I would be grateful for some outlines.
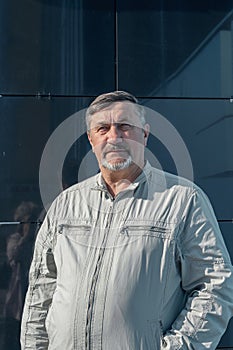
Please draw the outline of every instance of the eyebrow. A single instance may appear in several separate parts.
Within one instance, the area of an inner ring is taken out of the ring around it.
[[[99,120],[95,122],[93,120],[92,123],[94,124],[93,127],[96,127],[100,125],[118,124],[127,123],[131,124],[131,122],[133,126],[133,123],[128,119],[130,118],[124,117],[121,119],[120,119],[117,121],[113,123],[105,120]]]

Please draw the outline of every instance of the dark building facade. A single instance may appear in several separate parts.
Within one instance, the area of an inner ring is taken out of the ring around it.
[[[158,1],[100,0],[3,0],[0,4],[0,115],[0,265],[1,271],[0,294],[0,349],[11,350],[6,344],[10,337],[12,349],[17,349],[18,336],[17,327],[20,323],[20,309],[16,316],[6,314],[6,306],[12,274],[9,259],[13,259],[9,247],[10,237],[19,231],[26,229],[25,222],[30,223],[30,230],[37,233],[38,219],[26,212],[21,216],[16,217],[16,211],[22,203],[34,203],[41,213],[62,189],[98,171],[85,135],[84,111],[93,98],[101,93],[117,90],[125,90],[133,93],[146,108],[158,112],[149,116],[152,131],[148,146],[148,156],[152,162],[163,169],[194,180],[208,195],[212,203],[230,254],[233,258],[233,85],[233,1],[206,1],[162,0]],[[233,322],[228,328],[219,345],[219,349],[233,349]]]

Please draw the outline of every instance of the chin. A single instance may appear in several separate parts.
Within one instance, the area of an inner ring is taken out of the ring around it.
[[[130,157],[127,159],[118,159],[113,161],[115,162],[109,162],[104,159],[102,162],[102,166],[107,169],[114,171],[119,171],[128,168],[132,163],[132,158]]]

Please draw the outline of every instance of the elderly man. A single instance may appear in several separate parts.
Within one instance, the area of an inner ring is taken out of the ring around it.
[[[61,193],[52,205],[38,235],[30,275],[30,284],[24,309],[21,338],[22,349],[79,350],[104,350],[215,349],[233,312],[233,289],[232,266],[210,203],[203,192],[196,186],[185,180],[153,168],[144,158],[144,151],[149,133],[149,126],[145,121],[143,110],[134,96],[125,92],[117,91],[99,96],[88,108],[86,116],[89,140],[99,163],[100,173],[95,176],[75,185]]]

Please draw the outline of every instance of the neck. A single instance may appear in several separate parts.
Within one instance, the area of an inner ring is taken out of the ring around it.
[[[103,167],[101,167],[101,173],[106,184],[109,192],[114,197],[120,192],[124,190],[139,176],[142,171],[142,168],[134,164],[133,164],[128,167],[128,168],[121,170],[116,171],[112,171]]]

